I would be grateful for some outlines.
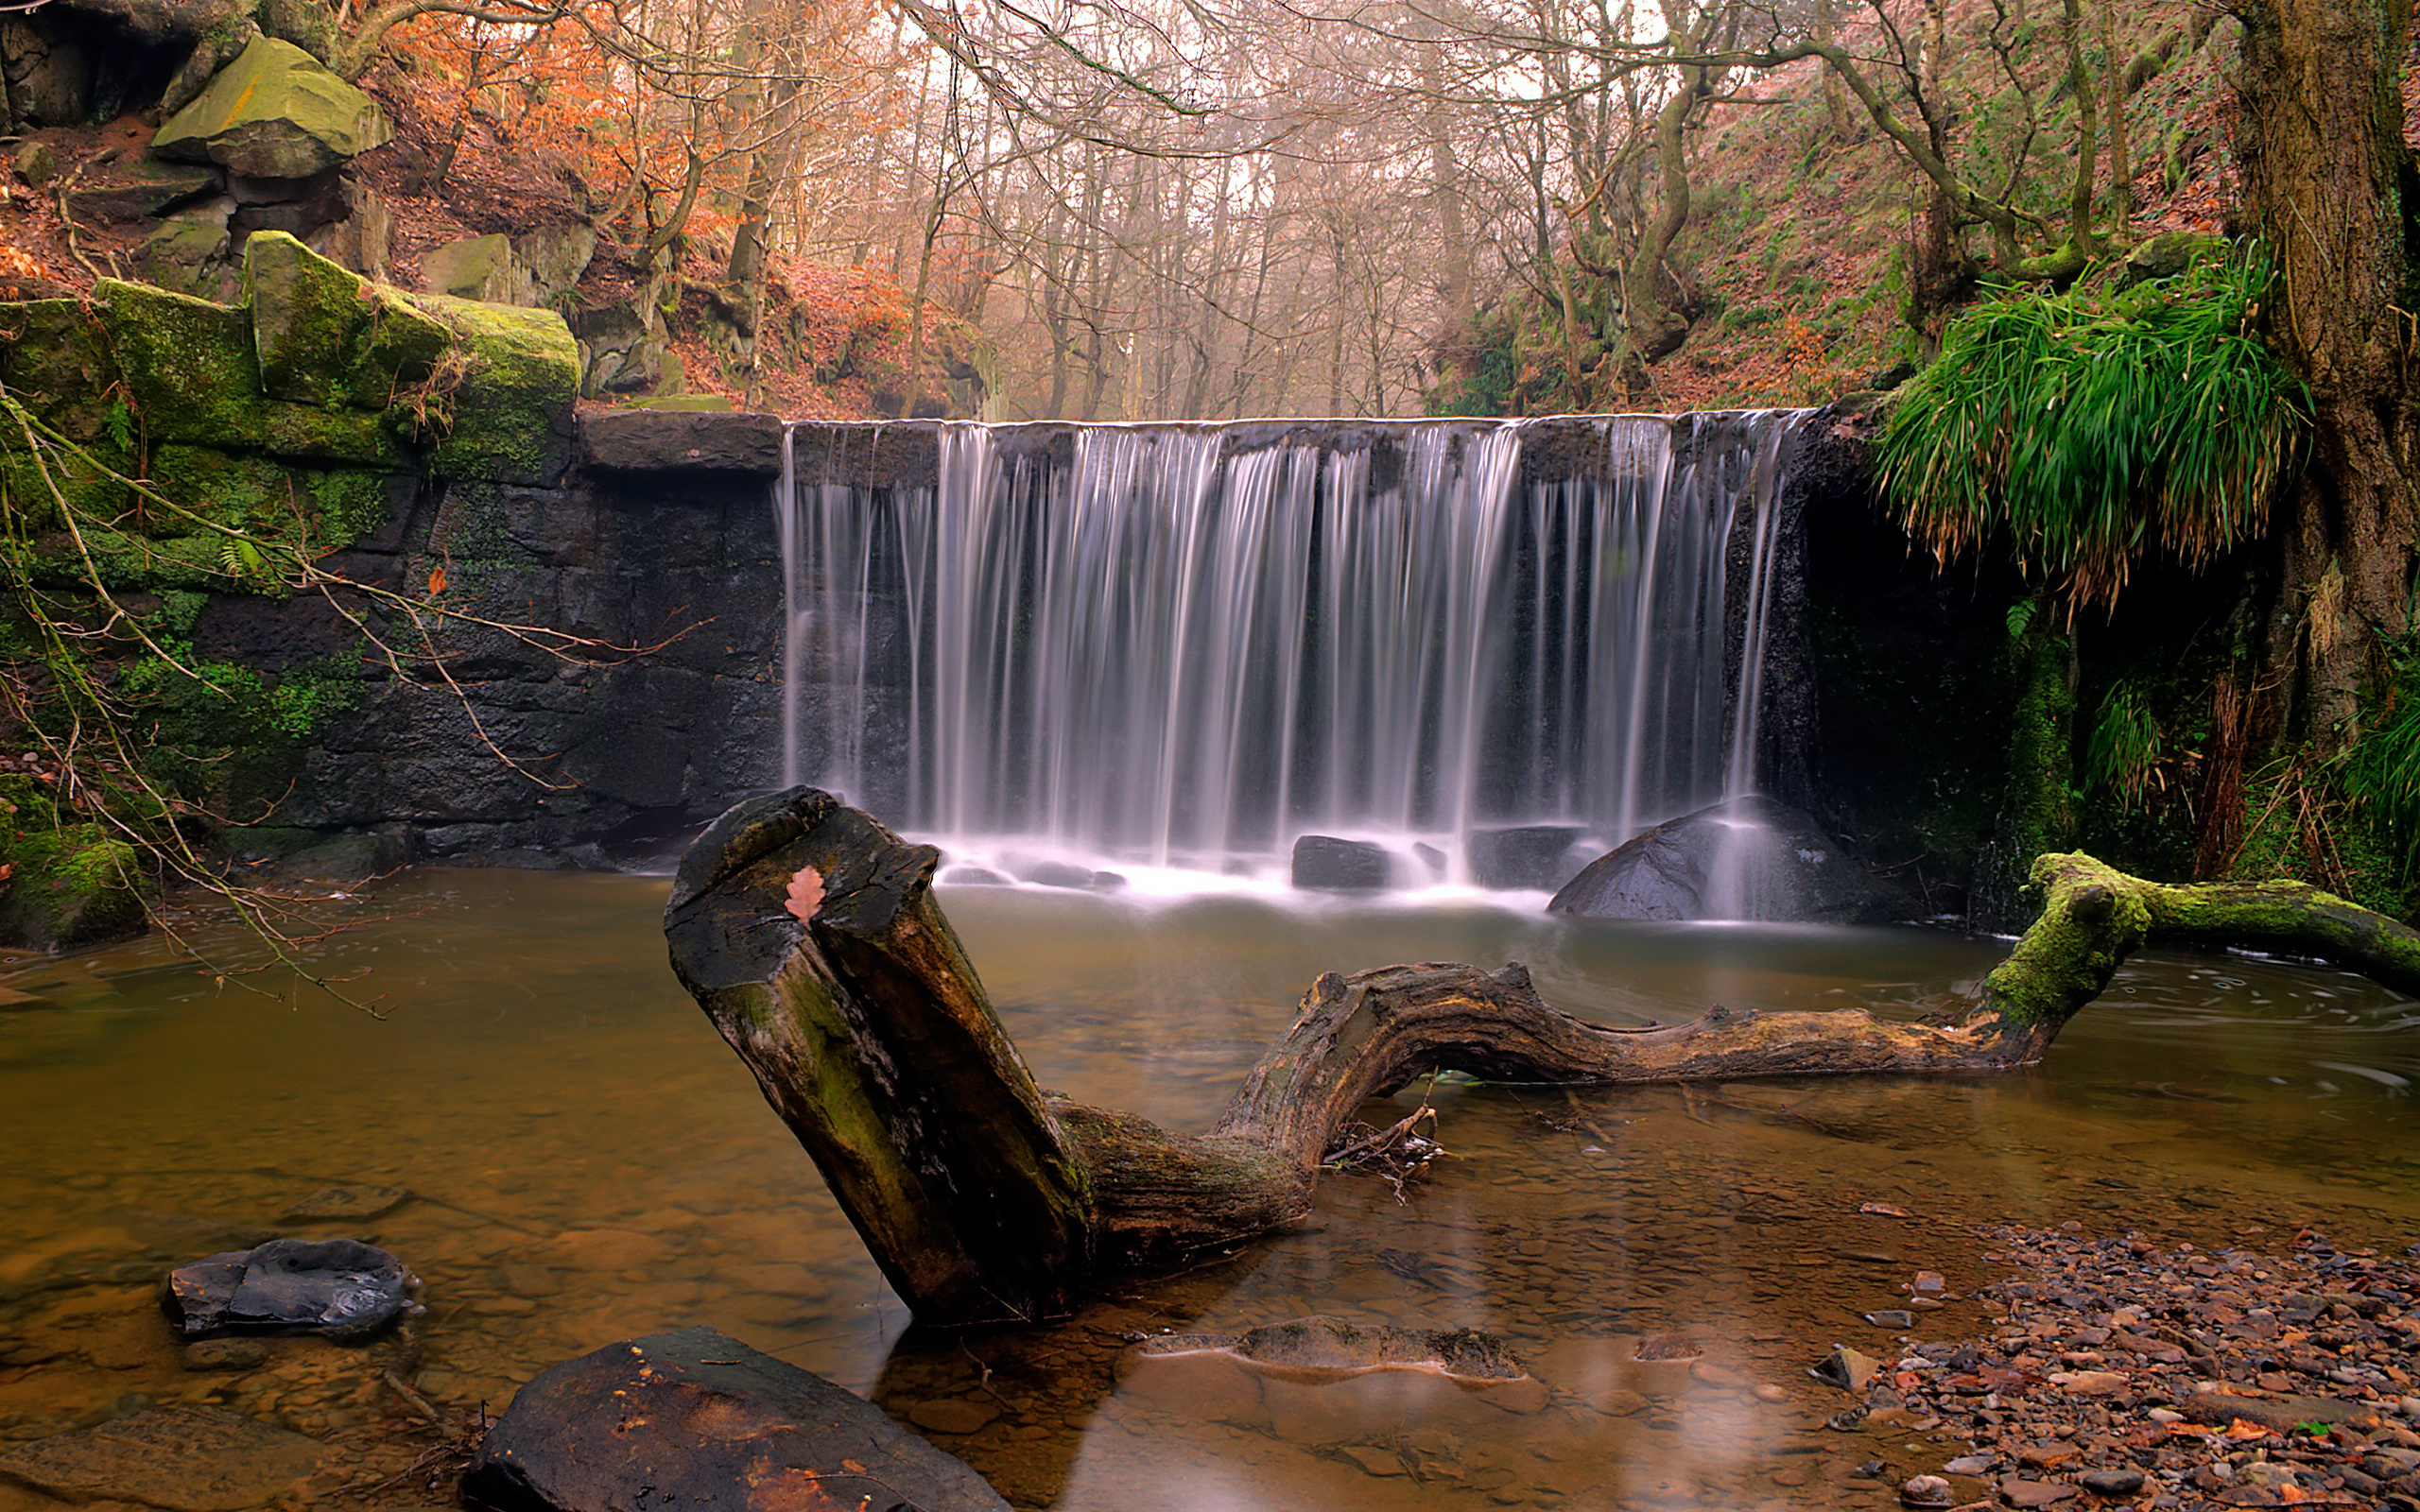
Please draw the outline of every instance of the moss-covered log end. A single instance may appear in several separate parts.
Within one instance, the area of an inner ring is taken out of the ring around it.
[[[2051,853],[2036,858],[2029,880],[2045,894],[2042,912],[2006,960],[1985,978],[1984,1009],[2006,1022],[2028,1029],[2054,1031],[2105,988],[2120,962],[2144,940],[2152,919],[2138,882],[2085,855]]]

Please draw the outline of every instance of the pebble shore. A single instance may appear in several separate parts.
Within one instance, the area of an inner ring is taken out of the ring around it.
[[[2280,1233],[2268,1248],[2164,1248],[2138,1235],[2087,1239],[2070,1223],[2063,1230],[1986,1229],[1984,1263],[2003,1275],[1976,1293],[1998,1325],[1987,1338],[1934,1343],[1908,1334],[1895,1360],[1838,1350],[1824,1371],[1862,1398],[1832,1419],[1835,1430],[1908,1435],[1966,1452],[1899,1487],[1909,1507],[2135,1508],[2185,1512],[2238,1507],[2335,1506],[2420,1512],[2419,1275],[2411,1257],[2340,1249],[2318,1232]]]

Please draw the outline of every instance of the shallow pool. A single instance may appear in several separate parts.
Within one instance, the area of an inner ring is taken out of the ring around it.
[[[1804,1374],[1836,1339],[1881,1353],[1895,1338],[1859,1314],[1900,1306],[1918,1268],[1943,1273],[1950,1301],[1917,1315],[1914,1338],[1957,1338],[1984,1321],[1966,1295],[1990,1274],[1974,1225],[2069,1223],[2208,1244],[2311,1223],[2345,1243],[2405,1246],[2420,1236],[2412,1083],[2420,1078],[2420,1005],[2344,974],[2229,956],[2142,956],[2031,1072],[1953,1078],[1771,1081],[1610,1091],[1440,1085],[1432,1093],[1448,1156],[1402,1194],[1373,1176],[1327,1179],[1312,1223],[1172,1277],[1132,1280],[1079,1318],[1024,1332],[934,1338],[913,1331],[805,1159],[664,964],[661,877],[428,870],[328,907],[352,925],[324,954],[384,1021],[314,996],[276,971],[221,984],[154,939],[60,960],[18,960],[1,979],[0,1109],[0,1438],[39,1437],[148,1402],[212,1401],[346,1443],[396,1433],[403,1408],[322,1344],[285,1343],[253,1369],[191,1371],[153,1302],[167,1265],[270,1233],[356,1234],[402,1256],[425,1280],[418,1389],[440,1408],[501,1407],[550,1363],[636,1332],[704,1323],[957,1433],[934,1434],[1023,1506],[1080,1509],[1887,1504],[1902,1474],[1957,1452],[1941,1441],[1893,1445],[1890,1478],[1850,1477],[1876,1446],[1820,1427],[1846,1400]],[[1980,977],[2006,947],[1933,931],[1587,924],[1473,903],[1408,907],[1225,897],[1148,903],[1028,887],[943,889],[942,901],[1042,1084],[1186,1128],[1204,1125],[1317,973],[1409,960],[1526,961],[1549,1003],[1610,1022],[1677,1021],[1708,1005],[1922,1011]],[[1260,1379],[1219,1363],[1136,1361],[1129,1341],[1155,1332],[1230,1332],[1315,1312],[1363,1323],[1482,1328],[1503,1335],[1551,1392],[1510,1399],[1394,1374],[1328,1389]],[[287,1211],[328,1187],[400,1188],[410,1195],[359,1221],[288,1220]],[[1651,1334],[1683,1334],[1698,1362],[1637,1360]],[[199,920],[196,938],[236,961],[241,936]],[[361,1504],[423,1505],[431,1495],[406,1481]]]

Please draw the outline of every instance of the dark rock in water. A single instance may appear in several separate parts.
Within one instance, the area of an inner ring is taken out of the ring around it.
[[[1496,1381],[1520,1380],[1527,1372],[1499,1338],[1473,1330],[1431,1331],[1361,1327],[1322,1314],[1256,1328],[1238,1334],[1161,1335],[1147,1340],[1141,1348],[1147,1355],[1213,1350],[1231,1353],[1256,1366],[1308,1375],[1347,1374],[1387,1367],[1427,1367],[1465,1379]]]
[[[328,1187],[304,1198],[288,1208],[283,1216],[283,1223],[295,1224],[368,1219],[393,1210],[412,1194],[406,1189],[371,1184],[357,1184]]]
[[[1013,885],[1013,879],[1000,872],[977,866],[960,865],[950,868],[937,880],[948,885],[976,885],[994,886]]]
[[[0,1454],[0,1484],[16,1483],[70,1502],[134,1503],[179,1512],[229,1512],[261,1505],[285,1493],[315,1469],[324,1449],[307,1437],[213,1407],[148,1409],[88,1429],[18,1445]]]
[[[488,1434],[459,1492],[462,1505],[486,1512],[615,1512],[636,1506],[728,1508],[827,1506],[878,1512],[1006,1512],[1008,1504],[967,1466],[893,1423],[886,1414],[838,1386],[708,1329],[694,1328],[618,1342],[547,1370],[525,1387]]]
[[[1651,829],[1592,863],[1555,895],[1547,911],[1591,918],[1677,920],[1729,919],[1843,924],[1889,922],[1914,917],[1921,911],[1911,898],[1866,870],[1805,814],[1769,799],[1752,796],[1717,804]]]
[[[1584,832],[1572,826],[1547,825],[1471,832],[1465,843],[1473,879],[1481,887],[1493,889],[1536,888],[1548,889],[1562,886],[1580,870],[1580,864],[1569,855]]]
[[[1024,874],[1027,881],[1042,885],[1064,888],[1110,890],[1125,886],[1127,879],[1118,873],[1094,870],[1083,867],[1063,862],[1044,862],[1032,866]]]
[[[420,1311],[408,1295],[418,1279],[393,1256],[373,1246],[345,1239],[316,1241],[274,1240],[251,1250],[216,1253],[175,1270],[162,1306],[183,1338],[191,1340],[235,1332],[315,1332],[341,1340],[366,1337],[406,1310]]]
[[[1423,842],[1415,842],[1411,848],[1413,854],[1427,867],[1432,879],[1443,877],[1449,858],[1443,850]]]
[[[1304,834],[1296,840],[1291,856],[1291,885],[1297,888],[1334,891],[1375,891],[1388,887],[1391,856],[1376,844],[1317,834]]]
[[[243,1371],[256,1368],[267,1363],[270,1356],[269,1346],[255,1338],[221,1338],[199,1341],[186,1347],[184,1352],[184,1367],[191,1371]]]

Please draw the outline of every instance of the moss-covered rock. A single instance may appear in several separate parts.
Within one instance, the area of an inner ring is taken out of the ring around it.
[[[199,96],[162,126],[151,146],[156,154],[172,159],[214,162],[247,177],[295,179],[321,173],[388,140],[391,130],[372,101],[290,42],[256,35],[233,61],[218,72]]]
[[[372,284],[367,285],[370,319],[361,334],[348,373],[350,400],[360,408],[384,411],[397,404],[406,390],[427,384],[453,343],[451,332],[393,289]]]
[[[230,239],[223,224],[202,219],[171,218],[147,236],[136,253],[137,261],[145,281],[167,290],[207,300],[217,293],[229,261]]]
[[[362,410],[386,411],[406,388],[427,382],[453,343],[452,331],[413,305],[407,296],[365,280],[283,232],[262,232],[248,239],[245,253],[245,294],[264,387],[270,398],[328,409],[344,404]]]
[[[104,279],[95,285],[95,297],[129,389],[155,439],[239,446],[261,433],[266,398],[247,318],[243,310],[137,284]]]
[[[369,321],[368,285],[358,276],[309,251],[299,240],[284,232],[261,232],[249,238],[245,249],[244,297],[264,389],[270,398],[320,407],[331,407],[347,398],[350,351]]]
[[[248,311],[134,284],[105,279],[95,289],[128,387],[152,440],[211,445],[318,462],[360,464],[392,472],[410,466],[411,452],[376,415],[352,409],[330,409],[275,400],[266,390]]]
[[[0,900],[0,940],[52,952],[132,936],[146,929],[145,876],[137,850],[127,842],[107,836],[92,823],[51,828],[30,828],[17,834],[9,850],[10,873]]]
[[[109,437],[119,370],[109,330],[94,306],[82,300],[49,300],[0,304],[0,385],[46,421],[80,442],[91,443]]]
[[[423,254],[423,277],[430,290],[450,297],[486,302],[527,304],[533,302],[536,285],[528,271],[516,264],[510,240],[503,234],[495,233],[446,242]]]
[[[148,447],[186,445],[318,467],[357,467],[382,475],[430,468],[448,476],[524,483],[553,482],[568,461],[580,360],[567,326],[557,313],[406,294],[361,279],[281,232],[258,232],[247,244],[247,306],[228,306],[143,284],[103,279],[92,300],[0,304],[0,381],[44,418],[88,447],[109,447],[113,465],[127,467]],[[124,499],[94,495],[92,507],[112,513]],[[37,509],[43,496],[9,485]]]
[[[572,414],[579,391],[580,359],[567,325],[556,312],[514,308],[428,295],[414,302],[451,330],[464,356],[460,382],[451,392],[452,412],[431,462],[439,474],[529,483],[551,483],[567,466],[572,437]]]

